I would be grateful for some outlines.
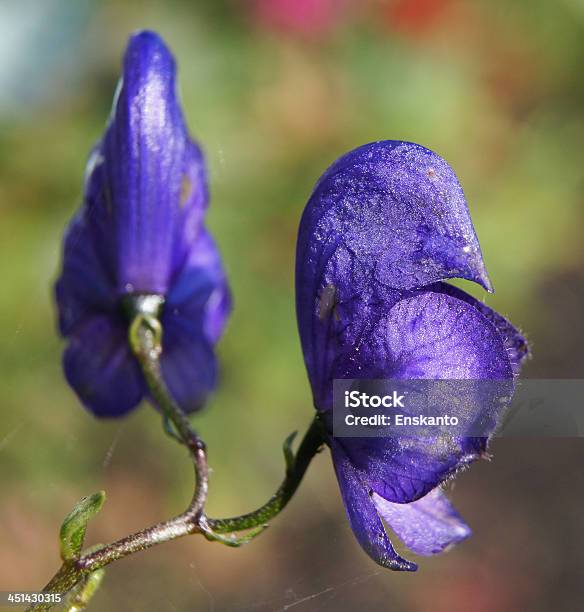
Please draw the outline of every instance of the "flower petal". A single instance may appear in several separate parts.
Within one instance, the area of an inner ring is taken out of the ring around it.
[[[458,277],[477,282],[490,290],[490,284],[462,189],[451,167],[436,154],[416,144],[393,141],[382,141],[363,146],[343,156],[328,169],[317,184],[303,214],[298,237],[296,267],[297,317],[304,355],[317,403],[325,401],[330,382],[329,377],[330,357],[341,349],[335,336],[348,330],[350,340],[358,338],[368,323],[367,319],[369,306],[376,303],[388,310],[404,291],[416,290],[442,279]]]
[[[512,386],[513,373],[504,343],[496,328],[474,306],[448,295],[428,291],[400,301],[383,317],[357,347],[336,361],[333,378],[408,379],[443,379],[508,381],[501,384],[501,395],[507,396]],[[481,432],[492,435],[506,406],[506,402],[494,403],[490,395],[486,400],[483,391],[485,386],[478,383],[476,398],[471,384],[468,391],[468,400],[448,406],[450,415],[462,417],[460,422],[468,425],[469,437],[444,434],[434,437],[345,438],[339,441],[355,466],[368,474],[372,488],[385,499],[398,503],[409,503],[423,496],[483,453],[489,436],[476,437],[477,423],[481,423]],[[454,411],[454,406],[465,413],[461,415]],[[499,383],[492,383],[495,392]]]
[[[384,520],[410,550],[420,555],[431,555],[442,552],[448,547],[455,544],[471,535],[471,530],[454,509],[442,491],[437,488],[421,498],[411,503],[403,504],[393,503],[386,500],[374,493],[372,499],[379,513]]]
[[[187,257],[191,242],[198,234],[207,200],[207,191],[203,158],[200,150],[189,138],[175,89],[175,62],[169,50],[155,33],[141,32],[131,37],[124,60],[124,71],[105,136],[88,163],[85,200],[101,256],[115,281],[118,294],[136,292],[166,294],[171,278]]]
[[[427,288],[430,290],[443,293],[464,301],[473,306],[494,325],[502,337],[515,375],[519,374],[522,364],[530,354],[528,342],[518,329],[513,326],[507,319],[492,309],[482,302],[476,299],[462,290],[446,283],[440,282]]]
[[[163,334],[163,349],[161,357],[161,366],[164,379],[174,399],[185,412],[191,412],[199,409],[203,406],[206,397],[216,386],[217,370],[216,359],[210,342],[201,327],[197,323],[171,313],[165,313],[162,318]]]
[[[112,308],[115,302],[115,291],[100,262],[93,247],[91,236],[83,213],[79,213],[72,220],[65,235],[62,271],[55,287],[55,291],[58,307],[60,332],[65,336],[69,335],[77,325],[93,315],[106,312]]]
[[[55,286],[55,292],[59,313],[59,329],[64,336],[68,336],[78,324],[94,314],[106,312],[111,308],[115,301],[115,293],[112,285],[96,255],[83,213],[82,211],[72,219],[65,235],[62,272]]]
[[[218,250],[211,236],[204,228],[193,243],[189,257],[177,277],[173,282],[170,292],[166,300],[166,311],[171,312],[194,322],[203,320],[203,328],[205,335],[212,344],[216,343],[221,335],[231,309],[231,298],[225,275]]]
[[[446,294],[425,291],[399,301],[386,313],[381,315],[352,351],[341,356],[335,364],[334,378],[375,378],[481,380],[485,379],[504,380],[512,378],[511,364],[501,336],[493,324],[484,317],[475,307],[464,301]]]
[[[384,567],[394,570],[413,571],[417,570],[417,565],[400,557],[394,549],[387,535],[368,491],[362,480],[360,475],[333,439],[331,446],[334,467],[340,488],[343,501],[352,531],[363,549],[375,562]]]
[[[332,408],[332,368],[335,361],[352,350],[377,322],[381,315],[402,297],[402,292],[377,285],[371,282],[371,271],[362,263],[356,260],[346,247],[340,246],[329,253],[322,266],[322,280],[321,285],[310,307],[302,303],[301,291],[297,290],[297,309],[299,328],[306,365],[312,387],[316,407],[320,410],[326,410]]]
[[[216,386],[217,368],[213,347],[221,335],[231,308],[230,294],[218,251],[209,233],[203,229],[193,244],[188,258],[172,285],[163,313],[163,350],[161,362],[163,374],[174,398],[185,412],[191,412],[201,408],[207,396]]]
[[[119,417],[124,415],[137,405],[142,398],[144,391],[142,376],[138,365],[131,353],[127,339],[127,331],[123,323],[105,315],[98,315],[89,319],[73,332],[63,357],[63,363],[66,379],[76,392],[83,404],[98,417]]]
[[[490,291],[491,287],[484,265],[481,252],[461,186],[451,167],[437,154],[417,144],[397,141],[380,141],[359,147],[337,160],[319,180],[307,206],[301,225],[299,240],[300,250],[320,250],[324,236],[334,232],[357,258],[368,263],[380,283],[397,289],[412,290],[446,278],[460,277],[479,283]]]

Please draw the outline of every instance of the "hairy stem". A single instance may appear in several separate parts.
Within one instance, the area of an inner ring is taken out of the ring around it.
[[[114,561],[164,542],[195,533],[202,533],[211,540],[213,538],[203,513],[208,491],[208,471],[205,444],[191,427],[187,418],[168,392],[162,378],[160,367],[161,341],[161,329],[157,318],[151,315],[138,312],[135,317],[130,328],[129,340],[134,353],[141,366],[144,376],[153,398],[165,415],[175,427],[181,442],[188,448],[195,469],[195,488],[191,502],[185,511],[176,517],[157,524],[86,553],[74,559],[66,559],[59,570],[43,590],[52,593],[67,593],[85,581],[89,580],[94,573]],[[51,603],[34,605],[30,610],[45,610],[51,608]],[[84,592],[86,601],[93,594],[94,590]]]
[[[173,399],[163,380],[160,364],[162,330],[158,317],[150,311],[138,308],[134,312],[129,334],[130,346],[140,365],[152,397],[166,418],[173,426],[180,442],[187,447],[193,463],[195,474],[195,485],[193,497],[186,510],[174,518],[159,523],[106,545],[96,547],[83,553],[72,553],[72,558],[63,555],[63,565],[42,591],[49,593],[70,593],[69,611],[75,611],[86,607],[102,579],[104,567],[117,560],[165,542],[196,533],[204,535],[208,540],[217,541],[230,546],[239,546],[249,541],[262,531],[267,521],[281,512],[295,493],[313,457],[323,443],[323,433],[321,423],[316,418],[306,433],[295,456],[290,449],[291,437],[284,446],[287,467],[285,479],[277,491],[268,502],[253,512],[240,516],[222,519],[211,519],[206,516],[204,510],[208,492],[208,469],[205,444],[191,427],[189,420]],[[48,610],[56,604],[44,603],[33,606],[28,610]],[[240,531],[248,531],[247,536],[228,535]]]
[[[195,517],[202,514],[208,491],[208,469],[205,444],[193,429],[185,414],[172,398],[165,385],[160,368],[160,357],[162,350],[161,340],[162,330],[159,320],[151,315],[138,314],[132,323],[129,336],[132,349],[141,366],[146,382],[155,401],[166,417],[172,422],[178,433],[179,438],[188,448],[194,465],[195,473],[195,491],[190,505],[185,514],[189,514]]]

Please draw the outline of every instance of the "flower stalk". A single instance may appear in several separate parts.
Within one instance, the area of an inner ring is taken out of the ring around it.
[[[180,440],[188,449],[193,462],[195,473],[195,490],[191,503],[183,515],[189,515],[196,522],[202,513],[208,492],[208,469],[205,443],[192,428],[187,417],[170,395],[163,380],[160,367],[160,356],[162,352],[162,327],[158,318],[147,312],[138,312],[134,318],[129,331],[129,341],[133,352],[139,362],[148,387],[156,403],[163,413],[166,419],[172,423]]]
[[[284,443],[284,453],[287,460],[286,476],[276,493],[262,506],[255,511],[235,517],[223,519],[208,519],[209,526],[216,533],[228,533],[261,527],[282,511],[293,496],[301,482],[304,475],[313,457],[320,449],[324,443],[322,425],[319,419],[315,417],[303,438],[295,456],[291,454],[291,444],[295,436],[293,433]]]
[[[189,451],[195,471],[195,485],[193,497],[187,509],[176,517],[159,523],[106,545],[99,546],[82,553],[81,548],[87,520],[100,509],[104,498],[102,493],[82,500],[67,518],[79,516],[82,522],[74,533],[82,533],[75,541],[75,547],[64,557],[63,565],[43,590],[44,592],[70,594],[68,610],[78,610],[87,606],[103,577],[103,568],[117,560],[166,542],[185,536],[199,533],[211,541],[217,541],[229,546],[238,547],[250,541],[267,527],[267,522],[281,512],[295,493],[311,460],[323,443],[321,423],[315,418],[304,437],[295,456],[291,449],[294,434],[285,441],[286,474],[283,482],[274,495],[260,508],[244,515],[221,519],[208,518],[204,511],[208,493],[208,480],[209,474],[205,444],[192,427],[188,419],[169,393],[162,376],[160,365],[162,330],[158,317],[144,308],[137,308],[129,330],[129,343],[139,363],[153,399],[175,431],[175,436]],[[54,603],[44,603],[33,606],[28,610],[49,610]],[[86,506],[94,499],[99,506],[96,510]],[[235,535],[241,531],[247,531],[245,535]]]

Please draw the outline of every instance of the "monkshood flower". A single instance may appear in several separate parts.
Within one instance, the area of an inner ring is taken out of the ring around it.
[[[337,478],[352,530],[365,551],[380,565],[397,570],[415,570],[417,565],[397,555],[385,531],[383,519],[411,551],[421,555],[432,555],[469,536],[470,530],[451,506],[439,486],[486,451],[487,437],[409,438],[333,438],[331,425],[333,379],[428,379],[513,380],[528,351],[525,339],[507,320],[468,294],[442,281],[455,277],[477,282],[490,292],[491,286],[460,183],[447,163],[432,151],[410,142],[382,141],[363,146],[338,159],[319,180],[303,214],[298,241],[296,270],[297,314],[301,341],[316,408],[326,428]]]
[[[130,39],[123,63],[123,72],[105,133],[90,155],[86,172],[83,203],[66,232],[61,276],[56,285],[60,332],[69,340],[63,358],[65,376],[85,406],[100,418],[125,415],[148,394],[140,369],[128,345],[128,326],[139,302],[160,317],[163,328],[162,372],[169,390],[184,411],[199,409],[216,380],[216,363],[213,348],[222,331],[230,309],[230,296],[218,252],[203,222],[208,199],[205,165],[201,150],[189,137],[175,88],[175,60],[159,36],[151,32],[139,32]]]

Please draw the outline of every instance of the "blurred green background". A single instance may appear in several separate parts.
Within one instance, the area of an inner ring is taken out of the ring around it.
[[[208,222],[222,250],[235,298],[235,311],[219,348],[223,383],[206,411],[197,418],[197,426],[208,443],[212,475],[209,508],[212,515],[229,515],[255,508],[274,491],[283,474],[282,441],[292,430],[306,428],[313,411],[296,331],[293,286],[295,236],[301,212],[316,179],[332,161],[347,150],[378,138],[412,140],[435,150],[451,163],[464,186],[496,295],[469,288],[525,330],[535,355],[525,371],[529,377],[582,377],[584,370],[584,277],[583,262],[584,196],[584,3],[580,0],[481,0],[205,0],[130,1],[0,0],[0,325],[0,589],[38,589],[58,567],[57,526],[78,498],[102,488],[109,494],[105,509],[91,524],[88,543],[110,541],[183,509],[191,495],[192,473],[184,452],[162,433],[158,416],[146,405],[124,421],[97,421],[84,411],[62,378],[51,286],[59,266],[61,233],[80,200],[85,161],[107,118],[128,33],[143,27],[158,30],[176,54],[184,108],[192,132],[207,153],[212,199]],[[457,479],[451,497],[475,531],[473,538],[447,554],[422,561],[417,576],[381,571],[360,549],[348,528],[327,451],[317,458],[298,494],[268,531],[245,549],[230,550],[196,537],[169,544],[112,565],[91,609],[152,611],[385,610],[459,611],[580,610],[584,561],[582,440],[500,440],[493,443],[494,461],[477,465]]]

